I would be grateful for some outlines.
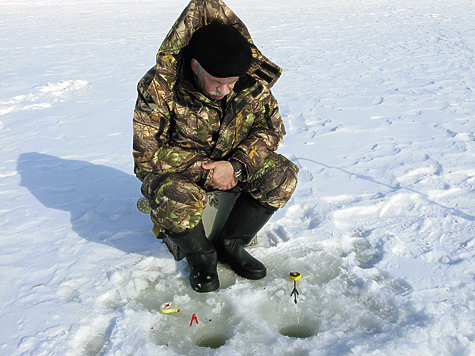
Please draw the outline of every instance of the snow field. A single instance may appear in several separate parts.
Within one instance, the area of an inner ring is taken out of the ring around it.
[[[140,194],[140,182],[133,176],[131,153],[131,120],[137,80],[153,65],[158,46],[188,1],[134,0],[45,0],[33,2],[9,0],[0,4],[0,47],[8,54],[0,58],[0,200],[0,274],[5,287],[0,292],[0,355],[115,355],[475,355],[474,323],[475,157],[474,84],[475,19],[472,1],[348,1],[226,1],[246,23],[258,47],[285,70],[274,89],[288,132],[279,151],[300,166],[299,186],[290,203],[276,214],[259,235],[259,244],[249,250],[267,265],[269,276],[261,281],[245,281],[220,264],[220,291],[199,296],[189,288],[187,264],[174,261],[164,245],[154,239],[149,218],[136,210],[135,203]],[[293,304],[290,271],[300,271],[298,305]],[[160,305],[173,300],[181,312],[162,315]],[[190,324],[194,313],[198,321]]]

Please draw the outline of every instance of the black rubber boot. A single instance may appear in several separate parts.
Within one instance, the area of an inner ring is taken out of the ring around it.
[[[266,267],[258,260],[250,255],[244,248],[253,238],[272,216],[275,210],[264,207],[245,194],[241,194],[230,213],[228,218],[224,225],[222,230],[218,237],[214,242],[215,247],[218,254],[218,258],[220,262],[228,264],[236,273],[242,277],[255,280],[264,278],[266,275]]]
[[[168,234],[169,239],[174,243],[185,253],[188,265],[191,270],[189,279],[192,289],[200,293],[215,291],[219,288],[219,281],[217,271],[217,254],[215,249],[212,244],[205,235],[204,227],[202,221],[193,228],[180,233]]]

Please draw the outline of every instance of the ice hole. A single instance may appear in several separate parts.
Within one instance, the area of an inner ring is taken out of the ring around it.
[[[317,331],[309,327],[300,325],[300,326],[296,325],[292,325],[290,326],[284,327],[279,330],[279,332],[281,335],[293,338],[298,338],[300,339],[309,338],[315,335],[316,335]]]
[[[217,349],[222,346],[225,345],[230,336],[227,335],[219,334],[217,335],[205,335],[199,338],[195,341],[195,345],[199,346],[200,347],[213,349]]]

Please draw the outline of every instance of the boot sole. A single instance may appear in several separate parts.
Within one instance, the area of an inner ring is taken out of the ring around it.
[[[257,280],[265,278],[267,273],[266,269],[256,272],[248,272],[244,270],[242,270],[234,266],[227,261],[221,258],[217,258],[220,263],[228,265],[236,274],[243,278],[249,279],[252,280]]]
[[[216,282],[211,284],[199,285],[194,285],[196,286],[191,285],[191,281],[190,280],[190,285],[192,289],[196,292],[201,293],[206,293],[216,291],[218,288],[219,290],[220,285],[219,281]]]
[[[266,277],[266,271],[262,271],[258,273],[247,273],[234,268],[231,266],[230,266],[233,270],[235,273],[244,278],[252,280],[258,280],[262,279]]]

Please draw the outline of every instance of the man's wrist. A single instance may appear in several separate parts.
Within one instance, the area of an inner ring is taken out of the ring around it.
[[[246,176],[244,166],[238,161],[233,159],[229,160],[229,161],[233,167],[234,171],[234,176],[238,181],[245,182],[246,180]]]

